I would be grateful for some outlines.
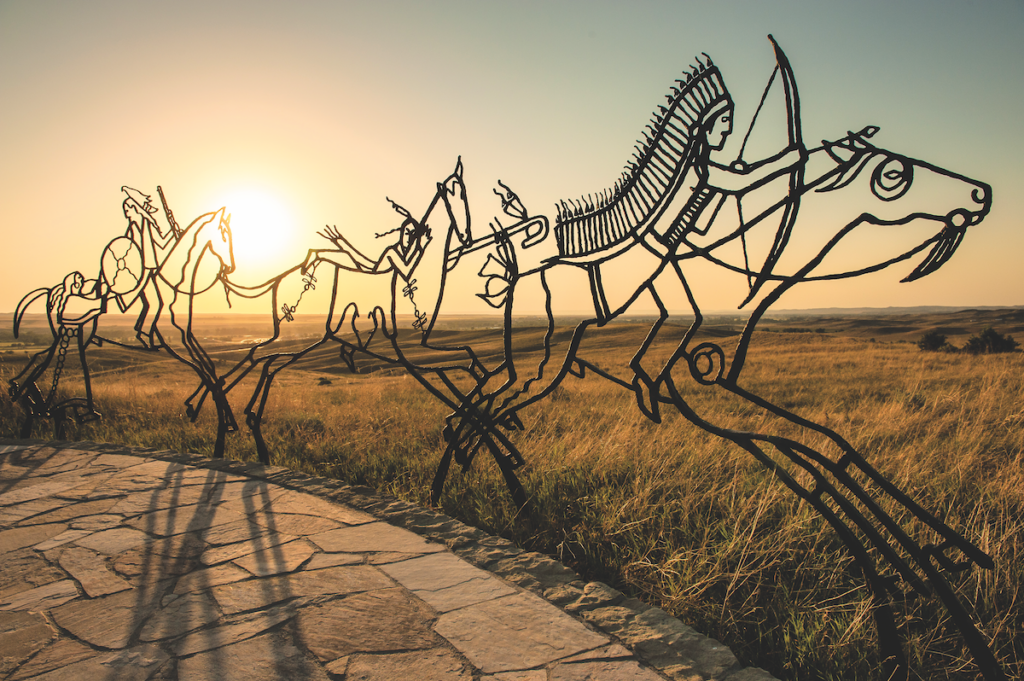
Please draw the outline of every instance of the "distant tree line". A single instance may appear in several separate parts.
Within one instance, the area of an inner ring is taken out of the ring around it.
[[[978,334],[970,337],[962,348],[958,348],[947,341],[946,335],[933,331],[927,333],[916,343],[921,351],[943,352],[966,352],[972,354],[987,354],[1013,352],[1017,350],[1019,344],[1012,336],[1001,334],[992,327],[987,327]]]

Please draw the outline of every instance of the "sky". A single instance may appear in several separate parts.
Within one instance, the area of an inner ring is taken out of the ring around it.
[[[1022,153],[1024,149],[1024,3],[1019,0],[910,0],[847,2],[816,0],[694,2],[457,2],[150,2],[0,0],[0,311],[12,312],[25,292],[58,283],[73,269],[95,277],[105,244],[125,232],[121,185],[154,195],[160,184],[179,224],[226,205],[231,218],[238,266],[232,280],[251,285],[302,261],[307,249],[327,245],[316,232],[334,224],[368,254],[383,250],[371,235],[399,225],[385,196],[419,212],[461,155],[475,225],[485,225],[500,209],[491,190],[499,179],[514,189],[532,214],[554,215],[554,202],[607,188],[617,179],[652,112],[696,55],[707,52],[721,69],[736,105],[736,130],[722,154],[733,159],[776,61],[766,35],[772,33],[788,54],[801,95],[803,132],[808,146],[872,124],[881,127],[874,144],[992,185],[995,205],[985,222],[970,229],[954,258],[933,276],[900,284],[916,261],[851,281],[801,284],[781,299],[780,308],[1024,305]],[[767,112],[758,124],[750,155],[774,153],[786,143],[784,120]],[[709,272],[705,311],[736,309],[739,300]],[[884,246],[878,233],[858,246],[869,255]],[[196,309],[220,310],[212,299]]]

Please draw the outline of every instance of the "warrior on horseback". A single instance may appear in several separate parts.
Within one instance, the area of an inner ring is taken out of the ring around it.
[[[722,149],[732,129],[734,106],[719,69],[706,55],[668,94],[668,107],[660,107],[644,134],[646,138],[612,190],[560,204],[552,235],[530,245],[531,252],[519,252],[519,286],[539,285],[550,302],[552,290],[588,287],[594,303],[593,318],[580,325],[565,354],[572,357],[584,327],[596,323],[599,327],[618,316],[645,293],[652,297],[661,315],[630,364],[635,373],[633,384],[640,407],[649,418],[658,422],[658,387],[685,350],[702,318],[679,263],[681,253],[696,247],[689,243],[691,236],[708,234],[726,197],[743,195],[803,165],[806,157],[802,144],[792,144],[773,156],[748,166],[740,161],[726,165],[711,161],[711,153]],[[506,396],[497,411],[511,410],[511,424],[516,411],[546,394],[570,368],[571,360],[544,378],[545,363],[555,354],[554,335],[549,333],[545,356],[535,375],[511,391],[513,380],[496,390]],[[663,301],[688,301],[696,317],[667,362],[646,359],[646,352],[671,315]],[[558,310],[550,308],[550,328],[558,324]],[[515,224],[505,232],[510,235],[520,226]]]
[[[96,335],[98,318],[107,311],[107,303],[112,297],[123,313],[141,298],[144,305],[135,326],[138,339],[146,349],[160,346],[160,338],[155,326],[163,305],[161,301],[150,320],[150,297],[161,298],[153,278],[177,234],[172,215],[167,212],[173,228],[165,230],[155,219],[156,208],[151,205],[149,196],[129,187],[121,187],[124,193],[123,212],[129,223],[125,236],[116,238],[107,245],[101,257],[101,270],[98,279],[87,279],[78,271],[68,274],[60,284],[31,292],[19,302],[14,325],[16,337],[23,316],[31,303],[45,295],[47,299],[47,314],[54,341],[50,347],[35,355],[11,383],[10,392],[13,402],[25,398],[28,417],[23,427],[23,435],[30,434],[33,418],[54,415],[58,433],[62,433],[64,416],[69,413],[80,423],[100,418],[93,402],[85,351],[90,344],[102,342]],[[87,397],[60,400],[57,391],[72,338],[76,340]],[[55,365],[49,394],[44,397],[36,382],[55,360]]]

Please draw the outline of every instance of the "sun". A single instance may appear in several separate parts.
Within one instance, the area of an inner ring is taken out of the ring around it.
[[[293,248],[296,230],[295,218],[288,206],[271,192],[253,188],[240,188],[224,194],[217,203],[226,208],[226,213],[231,216],[230,222],[236,266],[245,270],[264,269],[276,263]],[[267,272],[268,277],[274,273]]]

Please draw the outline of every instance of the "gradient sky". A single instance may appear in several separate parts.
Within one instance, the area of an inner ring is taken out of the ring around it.
[[[531,212],[553,216],[553,202],[608,187],[618,176],[651,112],[696,53],[708,52],[720,66],[737,106],[733,156],[775,62],[766,34],[773,33],[792,61],[803,105],[804,136],[809,145],[872,124],[882,127],[874,143],[992,184],[995,200],[991,216],[968,234],[954,259],[936,274],[910,284],[899,283],[918,260],[855,281],[804,285],[784,296],[778,308],[931,305],[1024,305],[1024,189],[1024,86],[1024,3],[1018,0],[635,2],[148,2],[0,0],[0,253],[0,311],[11,311],[28,290],[55,284],[73,269],[94,277],[106,242],[124,233],[120,187],[125,184],[153,194],[161,184],[180,223],[228,204],[240,263],[234,281],[249,285],[302,260],[307,248],[326,245],[315,232],[332,223],[371,253],[384,248],[371,234],[398,226],[385,195],[419,213],[461,154],[475,222],[483,226],[499,209],[490,190],[499,178],[514,188]],[[785,144],[785,128],[768,114],[757,126],[764,150]],[[278,228],[268,234],[245,222],[246,209],[276,216]],[[704,301],[705,310],[733,309],[738,301],[725,295]],[[271,256],[257,257],[260,244],[271,244]]]

